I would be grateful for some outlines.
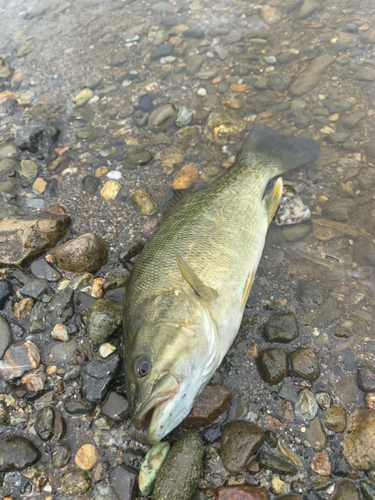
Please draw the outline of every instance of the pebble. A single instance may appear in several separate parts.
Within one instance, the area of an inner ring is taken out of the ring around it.
[[[342,480],[338,485],[335,493],[333,497],[332,496],[332,500],[360,500],[360,496],[356,486],[352,481],[346,480]],[[366,496],[366,498],[370,498],[368,497]]]
[[[22,470],[34,464],[40,459],[41,455],[39,451],[28,439],[15,435],[9,435],[4,437],[0,437],[0,472],[15,471]]]
[[[309,420],[307,421],[313,420],[316,416],[319,408],[316,400],[313,393],[308,390],[302,390],[299,395],[297,403],[295,407],[295,412],[296,416],[304,420]]]
[[[120,359],[118,355],[113,355],[104,362],[100,361],[94,361],[86,363],[83,366],[81,374],[82,382],[82,391],[84,396],[89,403],[101,403],[107,394],[111,383],[115,377],[118,369]]]
[[[115,199],[121,188],[121,185],[113,179],[106,182],[100,192],[101,196],[105,199],[107,200],[111,200]]]
[[[110,299],[99,299],[89,307],[87,314],[87,327],[90,339],[95,345],[102,344],[107,341],[112,334],[119,328],[122,322],[122,304]]]
[[[323,450],[326,445],[327,439],[325,434],[322,428],[319,417],[317,415],[311,422],[307,434],[307,439],[312,446],[314,450],[319,452]]]
[[[101,413],[105,416],[116,422],[121,422],[129,417],[129,404],[126,398],[120,394],[114,391],[110,391],[101,406]]]
[[[85,471],[73,469],[66,472],[61,478],[61,487],[64,492],[71,495],[78,495],[82,494],[86,492],[90,489],[91,485],[91,480],[89,475]]]
[[[97,449],[94,445],[90,444],[85,444],[79,448],[75,457],[75,463],[79,468],[83,470],[88,471],[92,470],[96,463],[99,457],[99,453]]]
[[[204,88],[199,88],[197,91],[197,95],[201,97],[203,97],[207,96],[207,90]]]
[[[14,306],[13,310],[13,314],[16,319],[20,319],[30,312],[32,308],[34,303],[32,298],[23,298]]]
[[[37,278],[41,279],[45,279],[50,282],[58,282],[61,278],[61,274],[44,259],[40,259],[35,261],[31,263],[30,269],[33,275]]]
[[[197,167],[193,164],[187,164],[181,168],[174,179],[173,184],[174,189],[186,189],[190,188],[193,184],[197,182],[199,176],[199,172]]]
[[[136,167],[145,165],[150,162],[153,158],[152,154],[149,152],[145,150],[141,149],[132,153],[129,153],[126,158],[127,163],[128,163]]]
[[[272,454],[262,450],[257,456],[257,460],[260,466],[267,470],[270,470],[275,473],[283,475],[290,475],[294,476],[298,470],[296,466],[291,463]]]
[[[6,406],[4,402],[2,401],[0,401],[0,426],[8,426],[10,421],[8,411]]]
[[[265,337],[268,342],[275,343],[275,342],[282,343],[287,343],[291,342],[296,339],[299,335],[299,331],[297,322],[295,314],[292,312],[287,312],[285,313],[280,313],[272,315],[268,321],[263,326],[262,330]]]
[[[54,257],[58,267],[67,271],[96,273],[102,266],[107,259],[109,247],[108,243],[100,237],[92,233],[87,233],[69,240],[61,245],[55,250]]]
[[[355,128],[360,122],[360,121],[366,117],[366,113],[362,111],[358,111],[358,112],[345,116],[343,120],[341,121],[341,125],[345,128],[351,130]]]
[[[346,222],[349,218],[349,214],[356,210],[357,204],[355,200],[348,198],[335,201],[327,207],[328,214],[336,221],[342,222]]]
[[[30,160],[22,160],[20,164],[20,168],[19,173],[21,177],[21,178],[30,179],[34,179],[37,175],[39,171],[39,167],[38,166],[34,161]]]
[[[153,446],[147,453],[142,464],[139,472],[138,483],[140,491],[143,495],[148,495],[152,492],[158,473],[166,458],[170,449],[170,444],[167,442],[159,442]]]
[[[367,471],[372,470],[372,464],[375,460],[375,411],[367,408],[359,408],[353,412],[350,416],[348,424],[348,431],[344,437],[344,454],[351,466],[357,469]],[[368,456],[370,460],[367,459]]]
[[[82,178],[82,186],[84,191],[92,195],[94,195],[99,187],[100,181],[97,177],[90,175],[88,175]]]
[[[133,196],[133,200],[136,205],[142,214],[147,215],[151,215],[155,213],[157,208],[156,204],[149,193],[142,189],[139,189],[134,192]]]
[[[34,299],[40,299],[42,295],[46,293],[48,289],[47,283],[45,280],[41,279],[30,279],[19,291],[20,294],[28,296]]]
[[[210,425],[225,411],[229,408],[231,401],[231,391],[222,385],[217,383],[208,385],[196,400],[190,412],[181,425],[186,429],[194,429]]]
[[[107,176],[109,179],[118,180],[121,178],[122,178],[122,173],[119,171],[115,170],[107,173]]]
[[[172,126],[176,117],[177,113],[176,107],[172,104],[167,104],[157,108],[151,113],[149,118],[148,123],[149,128],[153,131],[158,132],[165,130],[171,126]]]
[[[357,382],[358,386],[363,392],[367,393],[375,391],[375,373],[373,369],[369,366],[365,365],[358,366],[357,375]],[[1,354],[0,357],[1,359]]]
[[[43,178],[39,177],[33,182],[32,188],[35,194],[43,194],[46,188],[47,184],[47,183]]]
[[[252,486],[223,486],[218,488],[215,495],[214,500],[269,500],[269,497],[267,491],[264,487]],[[194,496],[192,500],[196,500]]]
[[[259,374],[264,381],[272,385],[276,385],[284,379],[287,376],[288,370],[287,354],[280,348],[273,348],[261,351],[256,359],[256,362]]]
[[[10,281],[4,279],[0,281],[0,310],[3,310],[10,296],[12,296],[13,292],[13,288],[10,282]],[[0,349],[0,360],[2,357],[1,350],[1,346]],[[0,333],[0,338],[3,336]],[[0,323],[0,330],[1,328],[1,321]],[[0,340],[0,344],[1,344],[1,340]]]
[[[316,10],[320,10],[321,8],[321,4],[315,0],[304,0],[299,12],[298,17],[298,19],[304,19],[308,17],[313,14]]]
[[[14,145],[10,144],[7,144],[1,147],[0,148],[0,160],[7,158],[18,156],[18,151]],[[5,164],[8,165],[13,165],[13,163],[9,163],[9,162]]]
[[[334,58],[328,55],[321,55],[314,59],[303,73],[298,76],[290,86],[289,91],[293,96],[301,96],[303,95],[315,87],[318,83],[323,75],[334,60]]]
[[[137,488],[137,471],[131,467],[124,465],[120,465],[111,470],[109,477],[111,484],[115,492],[120,499],[127,499],[131,500],[135,499]]]
[[[219,140],[223,139],[228,140],[228,137],[234,139],[240,137],[246,126],[246,122],[243,120],[238,118],[237,114],[232,110],[225,107],[214,108],[209,117],[203,133],[212,140]]]
[[[155,50],[154,49],[150,55],[151,59],[156,59],[169,56],[172,53],[173,49],[173,45],[168,43],[160,45]]]
[[[45,485],[48,481],[48,477],[46,468],[42,465],[40,465],[36,466],[30,467],[25,470],[22,471],[22,474],[24,478],[25,478],[32,483],[35,487],[40,488]]]
[[[40,354],[36,345],[32,341],[26,340],[11,345],[7,350],[3,358],[0,362],[0,376],[7,381],[21,377],[25,372],[30,371],[38,367],[40,360]]]
[[[197,486],[200,476],[200,472],[204,451],[203,442],[199,436],[193,432],[187,432],[175,442],[164,463],[161,468],[156,480],[153,495],[153,500],[168,500],[172,498],[177,498],[180,500],[190,500]]]
[[[374,410],[375,408],[375,393],[367,393],[364,399],[365,400],[365,404],[370,408]]]
[[[102,358],[105,359],[115,352],[116,351],[116,347],[109,343],[105,343],[101,345],[99,349],[99,353]]]
[[[57,323],[51,332],[51,336],[56,340],[64,342],[69,342],[70,338],[70,336],[66,327],[66,326]]]
[[[2,360],[4,356],[4,355],[11,344],[13,340],[13,338],[11,330],[9,325],[6,320],[6,319],[1,316],[0,317],[0,360]]]
[[[66,412],[71,415],[86,415],[90,414],[95,407],[95,404],[89,402],[84,399],[80,393],[72,393],[66,400],[64,406]]]
[[[22,383],[25,384],[28,389],[33,392],[38,392],[43,390],[47,377],[43,366],[41,366],[36,369],[24,375],[21,380]]]
[[[317,453],[313,459],[310,465],[310,468],[316,473],[322,476],[329,476],[331,471],[331,463],[329,459],[328,455],[326,451],[322,451],[322,452]]]
[[[267,24],[272,25],[279,23],[281,19],[281,14],[280,10],[275,7],[271,7],[271,6],[267,4],[262,7],[261,11],[261,15],[263,19]]]
[[[365,81],[375,81],[375,69],[370,67],[365,67],[361,69],[354,73],[353,78],[354,80]]]
[[[52,438],[54,431],[54,423],[55,421],[53,408],[47,407],[41,410],[38,414],[36,418],[35,425],[35,430],[38,435],[42,441],[48,441]]]
[[[345,431],[347,423],[347,418],[345,410],[341,406],[337,405],[332,405],[323,415],[323,422],[326,427],[331,430],[337,433],[340,433]]]
[[[75,97],[72,103],[73,108],[77,108],[87,103],[94,95],[93,91],[89,88],[85,88]]]
[[[297,350],[290,354],[290,360],[291,372],[292,376],[301,378],[312,381],[317,379],[320,374],[320,367],[319,360],[317,356],[312,350],[303,348],[298,350]]]
[[[195,54],[187,58],[186,65],[186,73],[191,76],[194,75],[199,72],[205,60],[205,56],[203,55],[202,55]]]
[[[221,443],[221,457],[224,465],[229,472],[234,473],[239,473],[262,446],[265,439],[264,431],[258,426],[245,421],[235,421],[228,424],[223,431]]]

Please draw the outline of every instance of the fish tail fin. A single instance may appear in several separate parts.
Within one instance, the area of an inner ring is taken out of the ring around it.
[[[320,147],[312,140],[300,137],[285,138],[277,132],[265,125],[261,124],[257,124],[251,130],[241,150],[237,156],[237,162],[242,163],[251,162],[253,165],[257,155],[264,155],[274,159],[269,165],[272,171],[270,177],[274,176],[292,169],[298,168],[314,160],[320,154]],[[262,169],[260,162],[255,162]]]

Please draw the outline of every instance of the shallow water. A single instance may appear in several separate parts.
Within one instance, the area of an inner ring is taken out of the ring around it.
[[[289,353],[300,347],[311,347],[319,356],[322,374],[312,385],[314,393],[326,390],[349,414],[364,404],[364,393],[357,388],[357,367],[364,362],[374,365],[375,345],[374,317],[375,295],[375,150],[370,141],[375,141],[375,2],[275,0],[258,4],[242,1],[132,2],[128,1],[0,1],[0,57],[5,58],[11,74],[0,80],[0,144],[30,127],[49,123],[62,130],[55,147],[68,147],[64,161],[54,172],[46,168],[54,156],[24,151],[19,157],[34,159],[41,167],[38,175],[54,186],[44,194],[35,194],[32,187],[35,178],[16,176],[15,199],[3,198],[27,213],[38,213],[57,203],[74,219],[71,228],[73,236],[92,232],[110,242],[109,260],[97,275],[104,278],[109,270],[120,267],[119,256],[133,241],[146,241],[160,219],[164,200],[169,196],[180,168],[193,163],[200,171],[193,190],[212,184],[232,163],[247,130],[255,123],[264,123],[286,135],[304,136],[318,141],[323,152],[313,164],[285,176],[310,209],[313,221],[289,227],[271,226],[262,259],[238,337],[216,376],[236,396],[241,396],[251,413],[248,418],[264,424],[266,415],[278,418],[286,441],[304,458],[305,469],[299,478],[305,485],[304,494],[314,475],[308,467],[314,452],[304,445],[306,423],[296,419],[287,423],[280,415],[279,386],[270,387],[259,378],[253,354],[271,345],[261,335],[260,328],[274,312],[292,310],[296,314],[300,332],[298,339],[282,348]],[[192,109],[192,119],[179,128],[173,123],[163,130],[150,130],[147,113],[165,104]],[[83,190],[82,179],[88,175],[95,176],[100,166],[116,172],[119,191],[115,199],[105,200],[100,191],[110,177],[101,174],[97,191],[92,196]],[[93,416],[67,420],[74,439],[69,436],[74,451],[94,434]],[[304,305],[296,298],[300,281],[309,281],[321,289],[325,301],[319,306]],[[156,213],[143,216],[132,200],[135,189],[146,189],[157,205]],[[312,61],[323,55],[331,56],[326,68],[309,76],[305,89],[296,83]],[[122,455],[116,448],[102,448],[100,460],[105,465],[94,481],[107,479],[109,467]],[[60,471],[51,469],[51,490],[32,493],[37,498],[64,498],[59,486]],[[142,166],[131,165],[129,155],[139,150],[149,151],[154,159]],[[74,99],[84,87],[92,88],[91,101],[74,108]],[[42,349],[42,363],[50,365],[48,340],[40,334],[35,341]],[[269,487],[272,475],[263,473],[247,481]],[[150,55],[165,43],[165,56]],[[221,116],[212,124],[212,111],[222,109]],[[89,351],[84,335],[77,337]],[[45,446],[45,462],[49,468],[48,450]],[[332,441],[340,443],[343,436],[335,435]],[[13,321],[9,306],[4,315]],[[61,409],[66,392],[58,397]],[[26,318],[22,324],[27,329],[31,321]],[[48,380],[52,388],[58,378]],[[120,337],[113,342],[120,349]]]

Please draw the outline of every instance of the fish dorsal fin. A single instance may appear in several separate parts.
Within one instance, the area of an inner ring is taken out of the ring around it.
[[[196,294],[200,297],[207,300],[213,300],[218,296],[218,292],[214,289],[203,283],[186,261],[181,257],[178,253],[176,256],[178,266],[182,275],[187,282],[193,289]]]
[[[241,307],[244,307],[248,299],[254,280],[254,274],[255,276],[254,269],[254,264],[252,264],[249,273],[248,277],[246,281],[242,296]]]
[[[283,182],[281,176],[276,182],[271,191],[267,194],[263,200],[263,204],[265,208],[268,222],[268,225],[270,225],[278,207],[279,206],[283,188]]]

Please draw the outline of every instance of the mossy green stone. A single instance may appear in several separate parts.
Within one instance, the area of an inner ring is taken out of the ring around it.
[[[141,466],[139,474],[139,489],[143,495],[149,495],[153,488],[157,475],[165,460],[167,456],[170,449],[170,444],[167,442],[161,442],[156,444],[149,450],[144,459]]]

